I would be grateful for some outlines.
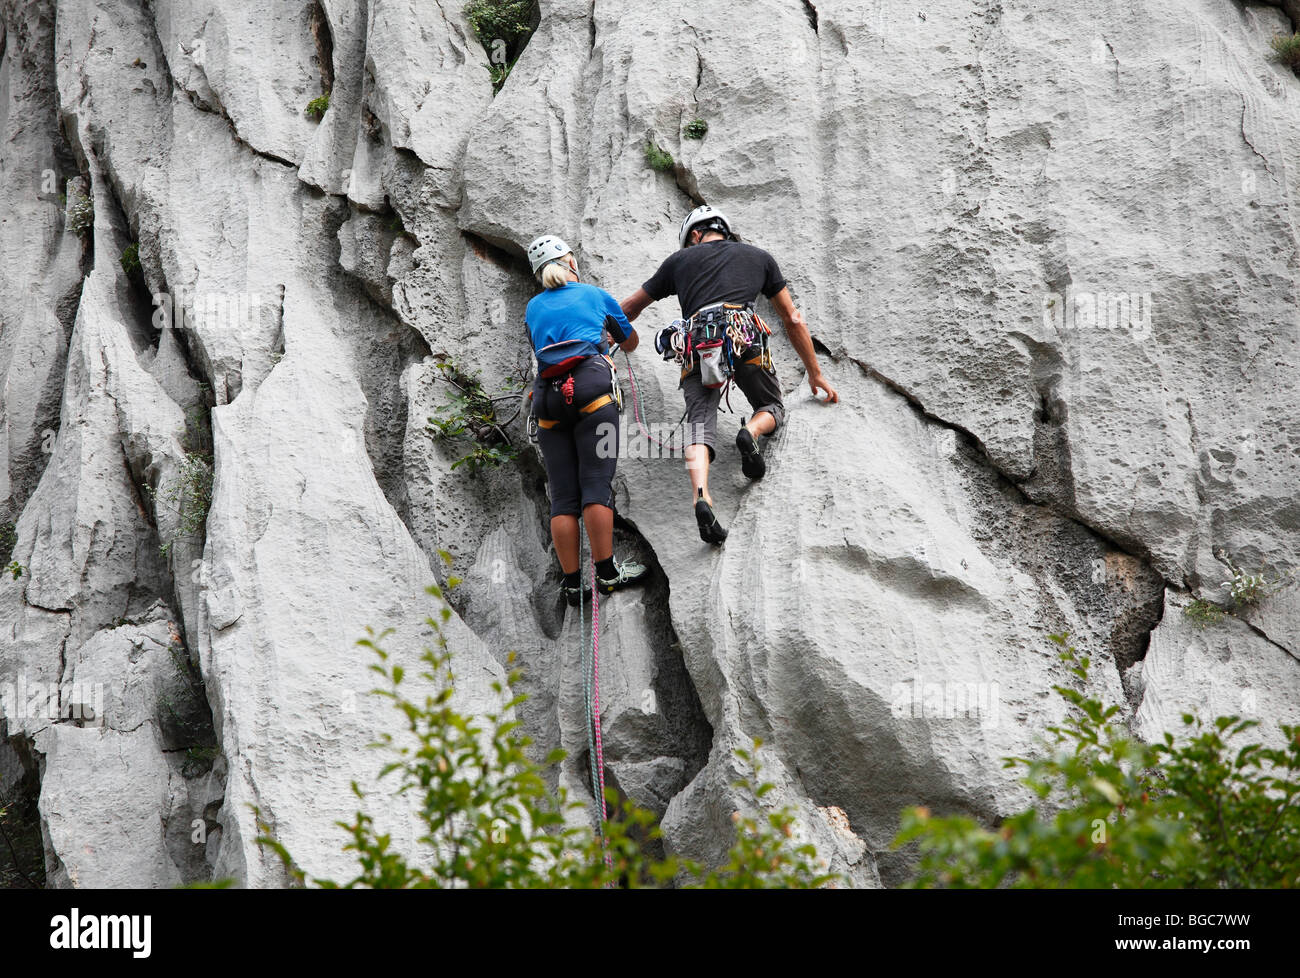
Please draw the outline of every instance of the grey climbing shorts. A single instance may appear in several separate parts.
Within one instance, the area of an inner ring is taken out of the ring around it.
[[[681,387],[686,401],[686,444],[703,444],[708,446],[711,462],[716,456],[717,415],[724,388],[707,388],[702,385],[698,366],[682,380]],[[781,387],[776,375],[757,364],[742,363],[738,364],[734,376],[734,383],[741,389],[755,414],[765,411],[773,415],[778,429],[785,419]]]

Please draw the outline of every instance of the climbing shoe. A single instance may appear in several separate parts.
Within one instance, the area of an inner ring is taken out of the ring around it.
[[[620,563],[611,559],[614,573],[608,578],[598,568],[597,577],[597,587],[601,594],[608,595],[624,588],[640,582],[648,569],[644,566],[631,560]]]
[[[589,605],[593,599],[593,593],[590,588],[580,588],[576,586],[571,587],[562,585],[561,592],[570,607],[575,607],[579,606],[580,602]]]
[[[755,481],[762,479],[766,470],[766,463],[762,456],[755,438],[746,428],[742,427],[736,438],[736,444],[741,454],[743,474],[748,478]]]
[[[704,542],[715,545],[720,545],[726,540],[728,533],[717,520],[711,506],[703,497],[703,490],[700,490],[695,506],[695,513],[701,538]]]

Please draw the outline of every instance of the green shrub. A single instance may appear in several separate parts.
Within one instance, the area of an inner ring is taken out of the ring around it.
[[[94,209],[92,200],[71,187],[66,198],[67,229],[78,235],[84,235],[92,229],[94,217]]]
[[[436,410],[438,416],[428,418],[429,429],[435,438],[469,447],[468,451],[451,464],[453,470],[465,464],[473,472],[501,465],[518,457],[518,449],[514,447],[505,429],[521,413],[518,407],[510,418],[502,420],[496,412],[497,402],[519,402],[524,384],[506,377],[507,388],[499,395],[491,395],[484,390],[477,374],[468,371],[452,359],[437,363],[444,379],[453,390],[449,401]]]
[[[131,277],[138,276],[141,272],[141,264],[139,258],[139,250],[138,243],[132,241],[124,250],[121,256],[120,261],[121,266],[126,274]]]
[[[737,818],[740,831],[728,863],[709,874],[688,860],[650,860],[638,839],[657,840],[662,836],[650,813],[626,802],[603,827],[604,840],[589,828],[566,825],[565,812],[579,813],[584,806],[547,790],[543,770],[528,758],[530,741],[506,715],[525,700],[521,695],[506,701],[506,686],[493,683],[503,705],[481,721],[452,709],[451,655],[443,627],[452,615],[438,586],[427,588],[440,605],[437,616],[425,619],[435,637],[435,648],[423,650],[420,676],[431,685],[423,697],[414,700],[405,693],[405,672],[380,645],[390,632],[373,633],[357,644],[370,649],[379,660],[371,667],[383,680],[375,694],[388,698],[403,721],[403,741],[384,733],[375,746],[391,758],[379,775],[394,784],[397,795],[414,795],[422,849],[418,858],[395,850],[390,836],[379,832],[371,815],[359,809],[352,823],[337,823],[351,837],[343,851],[356,853],[359,875],[342,883],[307,876],[258,815],[260,842],[274,850],[297,884],[325,888],[570,888],[663,886],[678,876],[709,888],[817,885],[835,878],[817,872],[815,849],[790,843],[792,816],[783,810],[764,827],[751,820]],[[543,761],[548,766],[561,762],[565,752],[556,749]],[[772,790],[745,780],[755,797]],[[607,788],[607,802],[617,807],[617,793]],[[506,683],[517,683],[521,673],[513,669]],[[363,801],[367,798],[354,782],[353,793]]]
[[[494,42],[503,42],[508,56],[507,61],[515,60],[531,36],[536,4],[535,0],[471,0],[464,8],[464,13],[476,37],[487,51],[491,52]]]
[[[1227,612],[1219,606],[1210,601],[1198,598],[1192,601],[1184,610],[1183,614],[1200,628],[1218,624],[1227,617]]]
[[[1073,888],[1295,887],[1300,879],[1300,727],[1282,726],[1286,749],[1229,743],[1257,724],[1234,717],[1220,717],[1207,727],[1190,714],[1183,716],[1189,738],[1181,745],[1168,733],[1162,743],[1147,744],[1132,737],[1122,725],[1113,722],[1120,710],[1068,688],[1054,687],[1072,708],[1063,726],[1047,728],[1055,736],[1053,755],[1036,758],[1007,758],[1007,767],[1025,767],[1025,782],[1038,798],[1036,804],[989,831],[965,816],[934,817],[924,807],[905,810],[895,846],[918,842],[921,856],[912,886]],[[1060,654],[1081,681],[1087,680],[1089,660],[1068,647]],[[1064,647],[1065,636],[1051,636]]]
[[[661,149],[652,141],[647,141],[645,148],[645,157],[647,165],[656,172],[668,172],[673,170],[675,162],[671,154]]]
[[[1294,34],[1288,35],[1280,34],[1274,36],[1271,41],[1271,45],[1274,52],[1275,59],[1293,69],[1300,67],[1300,34]]]
[[[684,133],[685,138],[693,140],[702,140],[708,133],[708,124],[705,120],[697,118],[685,126]]]
[[[309,101],[305,110],[306,116],[317,121],[321,119],[330,106],[330,92],[327,91],[321,95]]]
[[[507,80],[514,66],[515,62],[511,61],[503,64],[484,64],[483,67],[487,69],[490,75],[494,93],[499,93]]]

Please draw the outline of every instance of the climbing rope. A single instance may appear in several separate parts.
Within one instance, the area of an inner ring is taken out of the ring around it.
[[[648,440],[656,445],[662,450],[670,450],[670,446],[665,444],[650,434],[642,418],[640,408],[640,400],[637,389],[634,371],[626,352],[624,352],[625,365],[627,367],[634,419],[642,435]],[[685,411],[678,423],[678,429],[687,416]]]
[[[602,851],[606,865],[612,869],[612,859],[606,847],[604,824],[608,815],[605,803],[603,749],[600,726],[598,650],[599,642],[599,602],[595,563],[590,554],[586,538],[583,533],[580,572],[583,564],[589,561],[593,598],[591,628],[587,628],[585,598],[581,573],[579,581],[580,628],[582,633],[583,682],[587,724],[588,756],[590,761],[593,796],[597,799],[599,816],[597,825]]]

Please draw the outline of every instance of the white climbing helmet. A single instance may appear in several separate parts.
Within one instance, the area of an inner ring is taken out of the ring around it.
[[[536,239],[528,246],[527,253],[534,275],[538,275],[547,264],[565,257],[572,251],[562,239],[553,235],[545,235]]]
[[[679,235],[679,247],[685,248],[689,235],[693,228],[703,223],[719,221],[725,229],[727,236],[731,235],[730,223],[722,212],[707,204],[698,207],[689,214],[683,223]]]

